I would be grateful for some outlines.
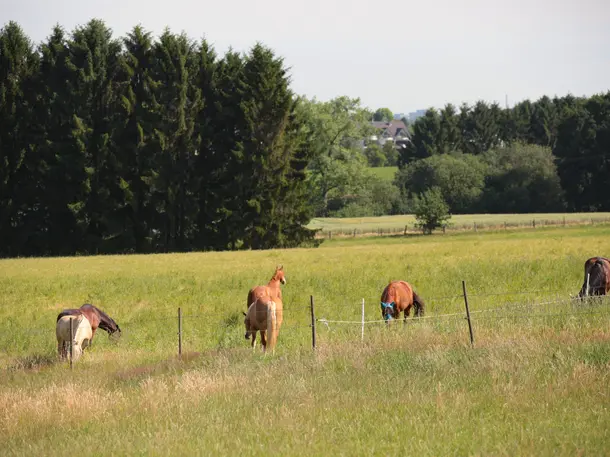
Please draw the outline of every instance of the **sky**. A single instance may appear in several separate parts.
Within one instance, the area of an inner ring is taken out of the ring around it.
[[[400,0],[396,1],[344,0],[164,0],[0,0],[1,26],[14,19],[35,43],[45,40],[56,23],[70,31],[93,18],[102,19],[117,37],[122,37],[138,24],[158,36],[167,27],[175,33],[184,32],[195,40],[206,39],[221,56],[230,48],[246,53],[257,41],[269,47],[289,66],[293,92],[323,101],[344,95],[361,99],[362,105],[374,109],[386,106],[395,113],[405,113],[451,103],[458,105],[482,100],[511,106],[524,99],[534,100],[544,95],[566,95],[587,96],[610,90],[610,0]]]

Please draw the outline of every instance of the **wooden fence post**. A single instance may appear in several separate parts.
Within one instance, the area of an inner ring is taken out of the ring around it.
[[[473,331],[471,321],[467,296],[465,281],[463,279],[462,283],[463,287],[463,293],[465,304],[467,318],[469,329],[470,338],[471,346],[475,345],[474,344],[474,342]]]
[[[181,309],[179,306],[178,311],[178,353],[180,358],[181,358],[182,352],[182,318]]]
[[[74,338],[73,325],[73,320],[74,319],[70,318],[70,358],[69,356],[70,369],[74,368],[73,367],[73,342]]]
[[[364,336],[365,318],[365,301],[363,297],[362,299],[362,310],[361,314],[362,318],[361,339],[362,342],[364,340]]]
[[[585,296],[589,297],[589,289],[590,273],[587,273],[587,277],[586,286]]]
[[[408,225],[406,224],[404,228],[404,234],[406,237],[407,231],[407,229]]]
[[[310,297],[310,308],[311,316],[312,338],[312,347],[315,351],[316,347],[316,333],[315,320],[314,299],[312,294]]]

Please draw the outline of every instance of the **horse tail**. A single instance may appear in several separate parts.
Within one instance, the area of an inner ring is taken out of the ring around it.
[[[273,350],[276,344],[277,340],[277,321],[276,304],[273,300],[268,302],[267,319],[267,349]]]
[[[425,316],[424,315],[425,309],[425,304],[423,300],[413,291],[413,300],[415,307],[415,312],[416,316],[421,317]]]

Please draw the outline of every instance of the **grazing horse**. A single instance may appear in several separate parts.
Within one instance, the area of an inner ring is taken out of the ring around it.
[[[245,316],[244,322],[246,330],[244,338],[249,339],[252,335],[252,340],[251,344],[253,351],[255,348],[256,332],[259,331],[261,338],[261,342],[264,353],[269,349],[274,350],[276,344],[283,318],[283,305],[280,299],[273,299],[268,295],[258,297],[249,307],[247,313],[243,313]]]
[[[393,319],[398,319],[400,312],[404,311],[404,320],[406,320],[410,313],[411,307],[415,305],[415,316],[423,316],[425,307],[423,300],[415,293],[411,285],[404,281],[391,281],[384,289],[381,296],[381,310],[383,319],[388,323]]]
[[[57,320],[56,325],[56,336],[58,343],[58,355],[61,360],[69,357],[74,361],[78,360],[85,348],[89,346],[93,335],[92,328],[88,319],[82,314],[80,315],[66,315]],[[72,341],[72,353],[69,355],[70,341]],[[72,320],[72,335],[70,332],[70,324]]]
[[[117,323],[104,312],[93,305],[89,304],[85,304],[77,309],[66,309],[59,313],[57,317],[58,322],[62,317],[70,315],[84,315],[90,323],[92,330],[92,339],[98,327],[112,335],[117,333],[117,337],[121,335],[121,331]]]
[[[587,260],[584,265],[584,281],[578,296],[580,298],[587,296],[602,295],[610,295],[610,260],[603,257],[592,257]],[[587,275],[589,275],[588,288],[587,287]]]
[[[247,309],[258,297],[268,296],[272,299],[276,299],[282,300],[282,295],[280,287],[280,284],[286,284],[286,279],[282,265],[278,265],[271,279],[266,286],[255,286],[249,291],[247,301]]]

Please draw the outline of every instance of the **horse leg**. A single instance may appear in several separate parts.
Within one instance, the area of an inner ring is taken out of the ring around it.
[[[410,305],[406,307],[404,311],[404,323],[407,323],[407,319],[410,315],[411,305]]]
[[[260,331],[261,337],[261,343],[263,348],[263,352],[266,352],[266,343],[267,345],[266,338],[266,331]]]
[[[252,339],[251,341],[251,345],[253,352],[255,351],[256,339],[256,331],[251,332],[251,334]]]

